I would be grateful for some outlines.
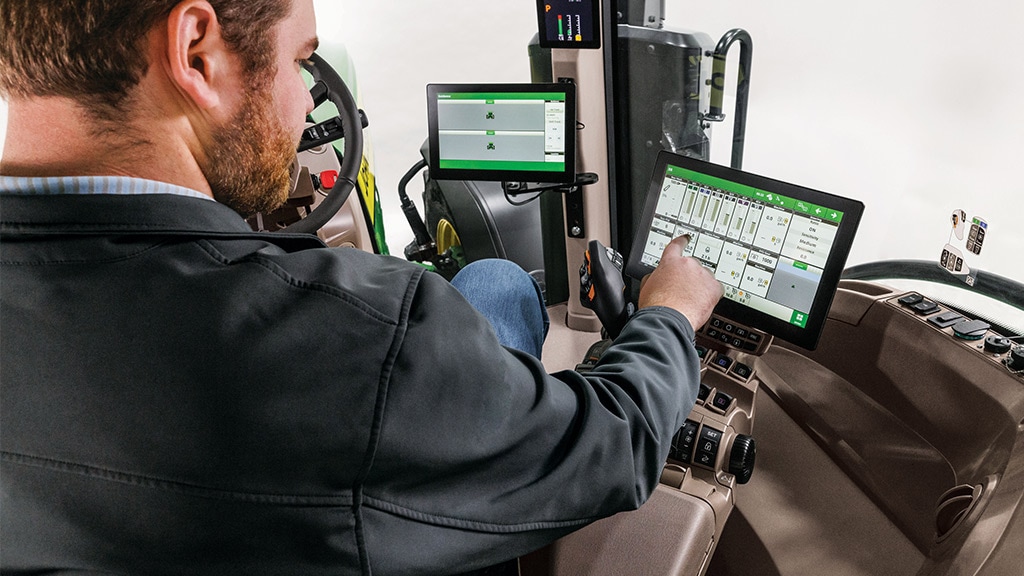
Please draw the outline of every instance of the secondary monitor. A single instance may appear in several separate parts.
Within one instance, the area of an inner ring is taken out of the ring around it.
[[[724,286],[724,295],[715,312],[740,324],[756,328],[808,349],[815,349],[864,209],[860,202],[664,151],[660,152],[626,270],[631,277],[641,278],[656,267],[667,243],[676,237],[689,233],[688,255],[698,258]]]
[[[432,178],[440,180],[473,180],[510,182],[571,183],[575,180],[576,129],[576,102],[575,85],[570,83],[550,83],[546,84],[431,84],[427,86],[429,156],[428,163]]]
[[[600,14],[600,0],[537,0],[537,5],[540,46],[544,48],[569,49],[596,49],[601,47]]]

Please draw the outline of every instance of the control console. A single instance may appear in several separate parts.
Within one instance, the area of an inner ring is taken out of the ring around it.
[[[728,492],[737,484],[749,482],[753,474],[756,455],[756,442],[751,435],[754,401],[758,386],[755,371],[745,362],[747,354],[738,351],[716,350],[706,346],[708,326],[704,326],[697,349],[702,361],[702,376],[696,403],[689,416],[674,438],[662,477],[662,483],[690,493],[707,494],[709,485],[714,491]]]
[[[886,300],[889,305],[902,310],[946,334],[966,347],[971,348],[986,358],[1005,367],[1010,373],[1024,377],[1024,345],[1017,343],[1011,338],[994,331],[990,323],[983,320],[970,318],[956,310],[945,307],[916,292],[910,292]]]

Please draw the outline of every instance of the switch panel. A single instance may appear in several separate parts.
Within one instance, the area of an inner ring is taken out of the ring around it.
[[[698,423],[687,419],[673,440],[672,446],[670,452],[669,457],[673,459],[687,464],[691,463],[691,459],[697,438]]]
[[[714,468],[718,453],[719,447],[723,437],[723,432],[705,425],[701,429],[700,435],[697,441],[696,452],[694,458],[694,463],[703,466]]]

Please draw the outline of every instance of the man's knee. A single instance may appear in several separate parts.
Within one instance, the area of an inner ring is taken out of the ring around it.
[[[548,327],[548,319],[541,290],[537,282],[519,266],[511,261],[498,259],[487,259],[470,263],[453,278],[452,283],[478,311],[488,318],[503,344],[539,356]]]
[[[521,294],[525,298],[541,297],[535,280],[518,265],[508,260],[498,259],[485,259],[470,263],[465,267],[453,278],[452,283],[462,292],[463,287],[478,290],[501,292],[508,294]]]

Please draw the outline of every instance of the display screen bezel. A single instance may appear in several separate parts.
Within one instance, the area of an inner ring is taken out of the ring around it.
[[[761,330],[797,345],[811,350],[815,349],[854,239],[864,208],[862,202],[710,163],[693,158],[662,151],[658,156],[641,219],[636,230],[626,269],[627,275],[639,279],[653,271],[653,267],[642,260],[669,165],[674,166],[730,184],[735,184],[737,190],[751,188],[807,205],[839,211],[841,217],[831,249],[826,259],[810,308],[806,313],[806,322],[802,327],[738,302],[722,297],[714,312],[737,323]]]
[[[428,162],[431,177],[437,180],[455,180],[568,184],[576,180],[576,93],[574,84],[566,82],[553,83],[487,84],[427,84],[428,132],[429,151]],[[451,168],[443,166],[440,154],[440,132],[438,108],[440,95],[452,93],[465,94],[478,94],[484,97],[489,94],[504,94],[527,95],[536,93],[545,94],[556,94],[565,101],[564,163],[558,171],[506,169],[502,168]]]
[[[599,0],[583,0],[577,4],[589,15],[592,25],[591,38],[578,41],[572,40],[560,40],[555,36],[550,36],[548,28],[548,8],[553,0],[537,0],[537,7],[539,38],[539,43],[542,48],[555,49],[597,49],[601,47],[601,29],[600,6]]]

